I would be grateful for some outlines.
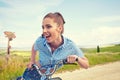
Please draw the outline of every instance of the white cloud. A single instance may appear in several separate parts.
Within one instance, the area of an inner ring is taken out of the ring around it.
[[[0,32],[3,28],[4,27],[0,25]]]
[[[32,0],[23,0],[25,1],[21,0],[11,0],[13,1],[8,0],[4,0],[2,1],[10,6],[6,8],[7,7],[0,7],[0,17],[2,17],[0,20],[1,22],[2,20],[3,24],[8,25],[9,25],[9,24],[14,26],[14,24],[17,25],[26,25],[27,23],[27,27],[28,26],[32,24],[36,24],[36,19],[39,18],[39,22],[43,17],[43,16],[47,10],[48,9],[51,7],[53,7],[57,6],[62,3],[63,0],[51,0],[53,1],[45,0],[34,0],[36,1]]]
[[[82,47],[96,47],[98,45],[103,45],[101,46],[112,44],[110,43],[120,42],[120,26],[116,26],[112,27],[108,26],[100,26],[102,25],[97,26],[97,27],[93,25],[95,27],[85,28],[85,30],[82,26],[82,28],[74,27],[73,32],[70,27],[72,26],[69,26],[69,28],[71,29],[68,29],[65,29],[64,35],[74,41],[76,44],[81,46]],[[69,31],[71,30],[71,32]]]
[[[99,45],[105,45],[117,42],[120,42],[120,26],[116,27],[101,26],[101,27],[92,28],[91,30],[84,32],[86,31],[82,32],[81,32],[78,34],[74,33],[76,34],[67,34],[67,33],[64,35],[70,38],[78,45],[85,46],[85,47],[89,47]]]
[[[0,22],[0,37],[2,35],[4,28],[4,27]]]
[[[58,6],[58,5],[62,3],[63,0],[51,0],[53,1],[45,0],[11,0],[13,1],[9,0],[3,0],[1,1],[5,3],[4,4],[10,5],[6,7],[0,7],[0,21],[2,24],[2,25],[0,24],[0,32],[4,30],[7,30],[15,32],[17,37],[16,38],[15,40],[11,41],[11,44],[15,47],[24,47],[31,46],[37,37],[35,36],[39,36],[38,35],[37,31],[34,36],[34,32],[38,30],[39,31],[41,31],[37,29],[41,28],[40,25],[41,22],[40,21],[42,20],[43,16],[47,10],[48,9],[52,7]],[[0,40],[0,46],[6,45],[7,44],[6,39],[2,33]],[[36,27],[38,28],[35,28]]]
[[[42,14],[48,9],[51,7],[59,5],[61,3],[62,3],[63,0],[51,0],[53,1],[45,0],[37,0],[33,1],[35,0],[28,0],[30,1],[26,0],[22,1],[24,0],[11,0],[13,1],[8,0],[4,1],[4,0],[2,1],[10,6],[11,7],[5,8],[7,7],[0,7],[0,12],[5,19],[7,18],[7,20],[15,20],[19,21],[20,20],[25,20],[23,19],[27,20],[31,20],[31,18],[34,18],[41,15],[44,16]]]
[[[12,41],[12,45],[15,46],[21,46],[32,45],[32,43],[40,31],[39,29],[41,28],[40,25],[42,21],[42,19],[46,13],[51,7],[56,7],[57,6],[63,2],[64,0],[27,0],[0,0],[2,1],[8,5],[10,6],[6,7],[0,7],[0,21],[2,24],[2,25],[0,24],[0,32],[4,30],[9,30],[15,32],[17,36],[15,40]],[[113,22],[113,23],[117,21],[117,22],[119,25],[118,21],[120,21],[120,16],[118,15],[114,16],[98,17],[91,20],[88,19],[90,19],[89,17],[84,20],[83,18],[83,23],[73,25],[75,20],[76,23],[76,19],[72,19],[71,23],[67,23],[71,25],[67,25],[65,26],[69,26],[68,30],[69,31],[65,30],[65,35],[73,40],[78,44],[83,45],[91,45],[102,44],[111,43],[115,41],[120,41],[120,36],[119,38],[120,32],[120,26],[116,27],[108,27],[110,26],[109,23]],[[73,30],[76,27],[73,28],[73,26],[78,26],[77,29],[78,30]],[[100,23],[106,23],[107,22],[106,26],[102,26],[105,25]],[[69,17],[68,15],[68,20],[70,20]],[[83,15],[81,16],[85,16],[87,15]],[[69,14],[69,12],[66,13]],[[77,31],[81,30],[80,31],[80,32]],[[4,37],[3,34],[2,37]],[[24,43],[25,41],[27,43]],[[2,45],[4,45],[3,42]],[[36,35],[31,35],[34,34]],[[51,9],[52,10],[53,8]],[[86,22],[87,21],[89,22]],[[23,41],[24,39],[24,42]]]
[[[108,16],[95,18],[91,21],[95,22],[109,22],[120,21],[120,15],[115,15],[117,16]]]

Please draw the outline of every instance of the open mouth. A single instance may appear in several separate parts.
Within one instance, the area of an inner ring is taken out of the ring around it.
[[[51,36],[49,35],[47,36],[45,37],[48,38]]]
[[[48,39],[51,37],[51,34],[44,34],[44,36],[47,40]]]

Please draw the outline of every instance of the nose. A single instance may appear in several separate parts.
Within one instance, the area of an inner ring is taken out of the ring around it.
[[[47,29],[45,27],[43,30],[43,33],[47,32]]]

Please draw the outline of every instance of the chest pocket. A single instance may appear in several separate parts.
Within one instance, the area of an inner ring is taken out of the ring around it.
[[[69,47],[57,49],[59,50],[55,53],[54,58],[58,60],[65,59],[70,55],[76,54],[75,53],[74,49],[70,46]]]
[[[46,49],[41,49],[39,55],[40,60],[39,58],[40,62],[40,63],[42,66],[50,64],[50,58],[51,56],[47,49],[45,50]]]

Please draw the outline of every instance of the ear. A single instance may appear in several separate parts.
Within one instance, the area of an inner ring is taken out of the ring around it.
[[[63,29],[63,27],[61,26],[59,26],[59,32],[62,33]]]

